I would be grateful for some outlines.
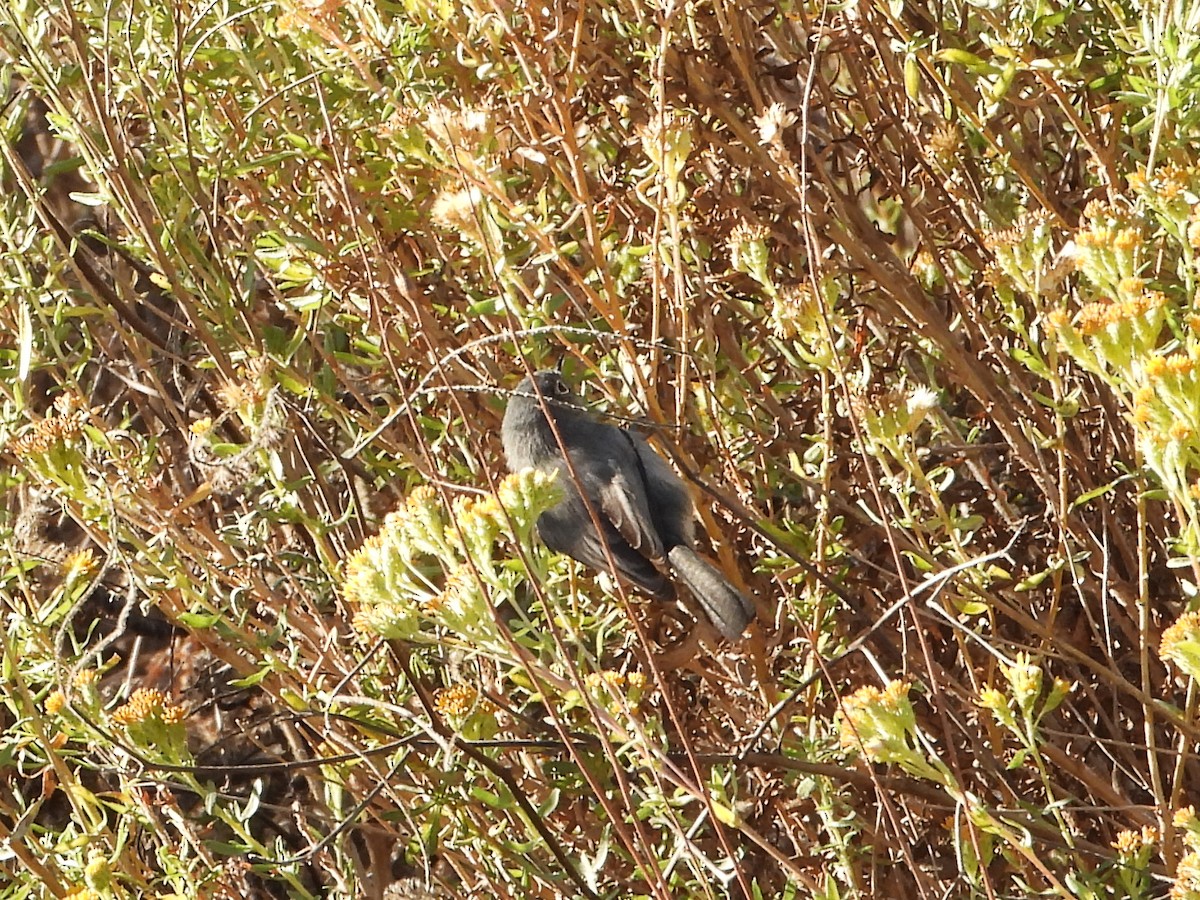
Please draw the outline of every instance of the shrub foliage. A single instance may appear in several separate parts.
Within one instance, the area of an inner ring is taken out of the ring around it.
[[[687,897],[1200,896],[1200,825],[1194,815],[1200,637],[1200,369],[1197,15],[1187,4],[992,2],[821,4],[287,0],[264,4],[12,0],[0,9],[0,76],[5,82],[0,278],[0,487],[5,491],[0,836],[12,877],[0,896],[486,896]],[[533,525],[562,487],[533,473],[504,473],[497,441],[505,394],[527,370],[560,364],[599,410],[640,422],[696,488],[706,552],[755,599],[759,621],[739,644],[544,550]]]

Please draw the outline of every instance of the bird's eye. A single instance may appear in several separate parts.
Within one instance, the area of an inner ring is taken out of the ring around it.
[[[555,382],[554,389],[555,393],[559,395],[566,395],[570,392],[568,386],[563,381],[559,380]]]

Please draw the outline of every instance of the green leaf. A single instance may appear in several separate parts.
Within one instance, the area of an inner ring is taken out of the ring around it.
[[[910,99],[915,99],[919,96],[921,81],[921,73],[919,64],[915,56],[910,55],[905,59],[904,68],[904,76],[906,93]]]
[[[270,666],[262,668],[257,672],[243,678],[231,680],[230,684],[236,687],[245,688],[254,686],[262,682],[271,672]]]
[[[985,614],[990,608],[988,604],[977,601],[962,601],[955,604],[957,610],[960,614],[968,616],[977,616]]]
[[[107,200],[102,194],[90,192],[70,192],[69,197],[74,201],[83,205],[91,207],[99,207],[104,206]]]
[[[739,823],[740,818],[734,810],[724,804],[714,801],[711,805],[712,812],[715,818],[720,822],[728,826],[735,827]]]
[[[1011,352],[1012,357],[1029,371],[1034,374],[1044,379],[1049,379],[1051,374],[1049,368],[1041,358],[1022,348],[1016,347]],[[1054,405],[1051,403],[1045,405]]]
[[[471,787],[470,792],[472,797],[496,809],[507,809],[511,807],[511,803],[503,799],[497,794],[477,785]]]
[[[1000,73],[1000,69],[976,55],[965,50],[954,48],[947,48],[934,54],[935,60],[965,67],[979,74],[993,75]]]
[[[1109,493],[1120,483],[1130,476],[1121,476],[1113,481],[1082,494],[1071,503],[1070,508],[1072,510],[1085,505],[1092,500]]]
[[[187,628],[197,630],[204,630],[213,627],[221,618],[221,614],[216,613],[184,612],[177,617],[180,624]]]

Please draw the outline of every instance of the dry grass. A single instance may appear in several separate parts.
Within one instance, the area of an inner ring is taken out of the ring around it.
[[[68,5],[13,2],[0,15],[6,106],[0,486],[7,492],[0,826],[13,879],[0,896],[522,896],[689,897],[1200,896],[1195,745],[1200,622],[1187,611],[1197,590],[1197,406],[1195,97],[1187,11],[1052,5],[792,7],[739,5],[339,3],[108,5],[76,0]],[[547,553],[530,534],[544,492],[503,478],[497,435],[505,395],[524,371],[562,361],[597,406],[640,421],[696,485],[707,549],[755,597],[760,623],[733,647]]]

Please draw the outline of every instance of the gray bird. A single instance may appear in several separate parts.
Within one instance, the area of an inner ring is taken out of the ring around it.
[[[755,615],[753,606],[720,572],[693,551],[695,529],[693,504],[684,483],[638,433],[597,421],[556,370],[544,370],[522,380],[508,404],[501,431],[508,468],[514,472],[531,467],[558,474],[558,483],[566,493],[563,500],[540,516],[537,530],[546,545],[600,571],[611,571],[600,535],[602,531],[618,575],[659,599],[672,600],[675,591],[666,571],[686,585],[717,629],[728,639],[737,640]],[[572,462],[570,469],[538,399],[541,394]],[[594,519],[580,494],[581,487],[596,514]]]

